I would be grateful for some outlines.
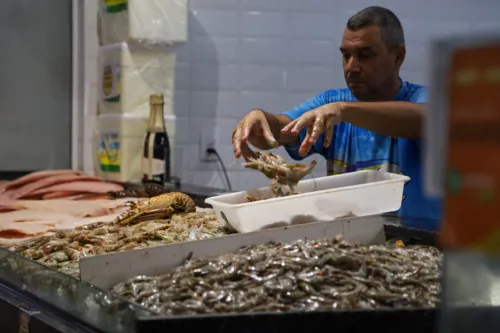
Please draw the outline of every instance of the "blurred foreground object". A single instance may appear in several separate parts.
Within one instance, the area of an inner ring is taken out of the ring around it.
[[[440,329],[444,332],[486,332],[497,331],[500,326],[500,321],[487,314],[491,311],[500,311],[493,307],[500,304],[500,221],[500,198],[497,194],[500,188],[500,103],[496,95],[500,90],[500,36],[482,36],[441,39],[433,44],[433,75],[430,87],[431,95],[428,117],[426,142],[433,143],[427,146],[426,167],[426,185],[430,195],[444,196],[444,218],[441,234],[441,241],[445,250],[444,309]],[[486,315],[490,320],[484,320]]]

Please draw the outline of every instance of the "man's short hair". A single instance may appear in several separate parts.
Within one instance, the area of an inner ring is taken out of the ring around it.
[[[368,26],[376,26],[380,28],[383,39],[388,47],[392,47],[405,44],[404,33],[401,23],[397,16],[390,10],[386,8],[378,6],[370,6],[358,12],[351,17],[349,19],[346,26],[349,30],[355,31]]]

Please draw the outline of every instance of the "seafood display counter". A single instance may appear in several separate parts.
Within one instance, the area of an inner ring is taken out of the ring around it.
[[[243,326],[245,332],[294,332],[314,329],[317,333],[338,330],[354,332],[369,329],[383,329],[390,332],[424,332],[433,331],[437,310],[425,307],[404,309],[366,309],[326,310],[305,312],[295,311],[284,313],[261,312],[222,314],[194,314],[182,313],[166,316],[161,315],[151,307],[146,308],[131,300],[124,292],[120,293],[117,288],[124,285],[126,279],[139,279],[143,276],[160,275],[172,269],[200,259],[232,253],[242,246],[256,246],[262,249],[270,242],[290,243],[306,239],[311,240],[331,239],[340,234],[350,241],[365,244],[377,244],[400,241],[406,245],[417,244],[432,244],[435,235],[424,232],[411,231],[399,226],[397,219],[378,216],[305,224],[189,242],[159,246],[151,248],[91,257],[80,261],[80,280],[6,250],[0,250],[0,310],[4,314],[8,313],[2,324],[2,332],[19,332],[22,325],[26,325],[30,328],[21,332],[157,332],[171,330],[178,332],[189,332],[208,329],[212,332],[230,332],[241,331]],[[145,284],[136,283],[136,288],[144,288]],[[143,290],[147,293],[153,290]]]

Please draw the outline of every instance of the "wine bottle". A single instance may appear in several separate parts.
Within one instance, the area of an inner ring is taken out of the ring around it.
[[[170,145],[164,119],[164,102],[163,95],[150,95],[150,113],[147,131],[144,138],[143,145],[143,157],[142,161],[143,179],[143,183],[156,183],[161,185],[170,180]]]

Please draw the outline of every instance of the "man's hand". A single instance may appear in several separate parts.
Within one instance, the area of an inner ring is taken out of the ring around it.
[[[342,115],[343,103],[330,103],[309,111],[290,123],[282,129],[282,133],[290,133],[296,135],[304,128],[307,127],[307,133],[299,149],[299,154],[302,156],[306,156],[321,134],[325,133],[324,141],[323,144],[325,148],[329,147],[331,143],[333,135],[333,130],[334,126],[342,121]]]
[[[238,123],[232,134],[232,140],[235,157],[238,158],[242,156],[247,160],[256,157],[255,153],[251,150],[248,144],[249,143],[260,149],[265,149],[276,148],[280,146],[279,142],[276,139],[273,134],[267,117],[264,111],[260,110],[252,110]]]

